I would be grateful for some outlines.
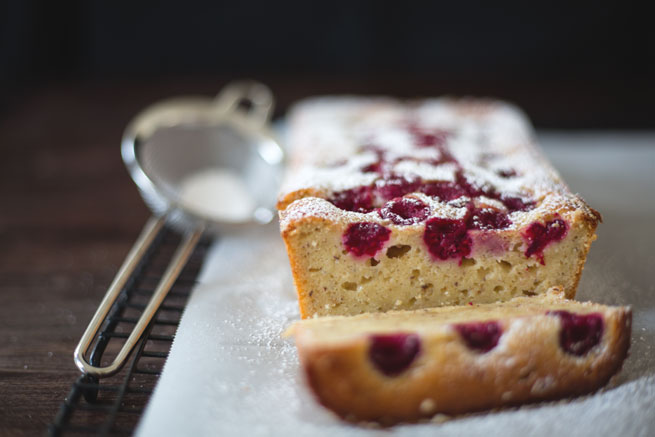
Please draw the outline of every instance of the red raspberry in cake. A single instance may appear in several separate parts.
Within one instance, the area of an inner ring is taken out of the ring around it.
[[[449,219],[437,217],[427,220],[423,239],[427,246],[430,253],[436,258],[440,260],[457,259],[461,260],[465,257],[470,254],[472,245],[471,239],[468,235],[468,229],[464,220]]]
[[[492,350],[497,344],[502,334],[502,330],[497,321],[490,321],[488,322],[480,322],[456,324],[454,327],[469,348],[483,353]]]
[[[490,208],[474,208],[470,201],[467,207],[468,211],[466,217],[460,220],[435,217],[427,221],[423,238],[431,254],[438,259],[443,260],[460,258],[460,262],[471,253],[473,243],[468,230],[496,230],[506,228],[512,224],[506,213]]]
[[[442,146],[446,143],[449,133],[448,131],[441,129],[423,129],[412,123],[408,125],[408,131],[412,134],[415,144],[420,147],[431,147]]]
[[[471,229],[486,230],[491,230],[504,229],[510,226],[512,223],[505,212],[490,208],[484,208],[480,209],[475,209],[470,213],[469,226]]]
[[[415,334],[396,333],[387,335],[383,334],[375,335],[370,336],[369,358],[378,370],[388,376],[394,376],[402,372],[408,368],[420,352],[420,338]]]
[[[377,158],[376,161],[362,168],[361,171],[365,173],[377,173],[381,174],[389,171],[389,164],[386,159],[386,152],[381,148],[377,146],[372,145],[368,145],[361,148],[362,151],[371,152],[375,154]]]
[[[496,172],[500,177],[508,179],[517,176],[517,174],[516,170],[509,168],[511,169],[501,169]]]
[[[497,196],[497,200],[500,200],[504,205],[510,212],[521,211],[527,211],[533,209],[535,206],[535,202],[531,200],[527,200],[517,197],[506,195]]]
[[[567,235],[568,227],[564,220],[559,218],[549,221],[544,224],[537,222],[531,224],[523,234],[523,236],[527,242],[528,246],[525,252],[525,256],[529,258],[531,255],[536,255],[542,265],[545,265],[543,251],[550,243],[562,240]]]
[[[445,202],[467,195],[466,190],[462,187],[455,183],[447,181],[430,181],[422,184],[418,190],[423,193],[429,196],[435,197]]]
[[[415,145],[421,148],[427,148],[432,147],[437,149],[440,153],[439,163],[457,162],[450,152],[447,147],[447,142],[450,132],[442,129],[427,129],[421,128],[414,123],[410,123],[407,128],[413,138]]]
[[[598,313],[584,314],[585,315],[577,314],[562,310],[548,312],[548,314],[556,315],[560,318],[561,328],[559,340],[563,350],[573,355],[582,356],[599,343],[602,337],[604,326],[602,315]]]
[[[379,215],[383,218],[389,219],[394,223],[400,225],[411,225],[425,220],[429,213],[429,207],[420,200],[412,198],[401,198],[387,203],[379,212]]]
[[[347,251],[356,256],[364,256],[362,255],[374,256],[379,250],[383,248],[385,243],[389,238],[391,231],[383,226],[376,223],[362,222],[350,224],[343,237],[343,244]]]
[[[332,203],[339,208],[348,211],[367,213],[373,209],[373,198],[371,188],[363,186],[334,193],[330,201]]]
[[[377,161],[373,163],[365,166],[361,169],[362,172],[367,173],[383,173],[385,170],[385,163],[382,161]]]
[[[403,176],[389,175],[375,181],[375,188],[376,192],[381,199],[385,201],[404,196],[405,195],[416,191],[420,183],[419,179],[410,179]]]

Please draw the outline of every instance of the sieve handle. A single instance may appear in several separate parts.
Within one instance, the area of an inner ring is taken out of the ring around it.
[[[89,348],[113,305],[150,246],[166,222],[167,216],[158,217],[150,217],[108,289],[102,301],[82,337],[74,352],[74,359],[77,366],[83,373],[97,377],[106,377],[117,373],[122,367],[155,314],[188,260],[201,236],[203,231],[200,227],[186,233],[171,260],[147,305],[122,348],[110,365],[103,367],[95,366],[89,363],[86,358]]]
[[[232,82],[225,86],[216,97],[216,105],[220,112],[228,112],[237,110],[240,104],[245,103],[249,103],[250,107],[247,113],[249,119],[262,127],[270,120],[274,106],[274,100],[271,90],[265,85],[256,81],[246,80]]]

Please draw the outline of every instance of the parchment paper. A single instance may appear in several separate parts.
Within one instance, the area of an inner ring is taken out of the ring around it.
[[[598,393],[583,398],[455,418],[442,423],[404,425],[386,429],[369,429],[344,423],[317,404],[302,382],[293,341],[280,338],[281,332],[299,316],[286,255],[276,224],[246,235],[227,236],[216,243],[210,252],[181,322],[162,376],[137,430],[138,436],[198,436],[217,435],[265,436],[269,435],[308,436],[346,435],[351,436],[387,435],[436,436],[476,435],[495,436],[553,435],[604,436],[655,436],[655,282],[652,278],[655,264],[655,134],[570,134],[551,132],[539,135],[544,150],[572,188],[603,214],[604,219],[590,253],[580,286],[577,298],[609,304],[631,304],[634,312],[631,352],[622,372],[609,387]]]

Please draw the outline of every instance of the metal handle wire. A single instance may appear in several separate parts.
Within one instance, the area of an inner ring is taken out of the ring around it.
[[[91,365],[86,358],[89,348],[117,298],[157,235],[162,230],[168,216],[159,217],[151,217],[124,261],[82,337],[74,352],[74,359],[77,366],[84,373],[101,378],[110,376],[119,372],[182,270],[203,232],[203,228],[198,228],[186,233],[171,260],[146,307],[125,343],[111,364],[103,367]]]

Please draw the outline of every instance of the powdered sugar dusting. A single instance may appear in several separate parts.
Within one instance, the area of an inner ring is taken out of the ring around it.
[[[393,226],[393,221],[383,218],[375,211],[367,213],[361,213],[343,210],[338,208],[331,203],[324,199],[313,197],[298,199],[288,208],[280,212],[280,226],[283,231],[293,223],[305,218],[310,217],[321,219],[341,225],[364,221],[369,222],[378,223],[385,226]],[[441,202],[421,193],[417,193],[410,196],[420,200],[427,204],[430,208],[430,213],[428,217],[437,217],[453,219],[463,219],[467,213],[467,209],[460,200],[449,202]],[[421,223],[412,226],[423,226]],[[467,198],[462,198],[462,200],[467,200]],[[403,228],[408,228],[408,226],[403,226]]]
[[[309,186],[335,191],[362,185],[363,179],[352,176],[353,170],[371,159],[370,146],[385,152],[386,160],[393,163],[388,170],[395,173],[416,175],[426,180],[453,180],[453,163],[438,163],[444,156],[438,149],[418,146],[407,126],[412,123],[428,131],[436,129],[448,133],[446,148],[466,172],[485,183],[492,184],[500,193],[515,193],[535,186],[536,180],[543,180],[552,169],[541,170],[546,166],[540,157],[530,151],[532,131],[522,112],[507,104],[493,101],[433,99],[409,105],[389,99],[351,98],[321,98],[302,104],[293,111],[289,139],[291,151],[308,171],[303,173],[294,165],[283,193],[287,193]],[[516,169],[516,177],[504,179],[489,174],[504,169]],[[346,162],[345,166],[327,167],[337,160]],[[556,181],[546,177],[552,186]],[[346,169],[350,176],[345,178]]]
[[[290,146],[294,158],[280,199],[295,198],[300,191],[310,189],[311,195],[330,200],[334,194],[361,187],[371,190],[373,204],[363,211],[353,213],[329,207],[319,200],[298,202],[281,214],[283,225],[295,217],[316,215],[327,219],[346,223],[355,220],[382,222],[378,216],[367,211],[381,206],[387,198],[380,200],[377,188],[394,181],[405,181],[405,186],[391,185],[390,192],[420,198],[430,206],[430,217],[453,218],[465,215],[467,197],[461,197],[455,201],[411,191],[422,191],[421,184],[452,183],[477,192],[473,199],[499,211],[506,211],[512,224],[508,229],[521,227],[555,211],[563,213],[580,209],[592,214],[585,203],[571,193],[535,146],[531,127],[525,116],[516,108],[506,103],[489,100],[461,99],[431,99],[405,104],[391,98],[315,98],[300,104],[293,112],[290,131]]]
[[[456,165],[449,163],[438,165],[435,166],[425,162],[419,162],[404,160],[393,166],[394,173],[402,175],[409,178],[417,176],[424,180],[431,181],[446,181],[453,182],[455,179],[455,174],[457,169]]]

